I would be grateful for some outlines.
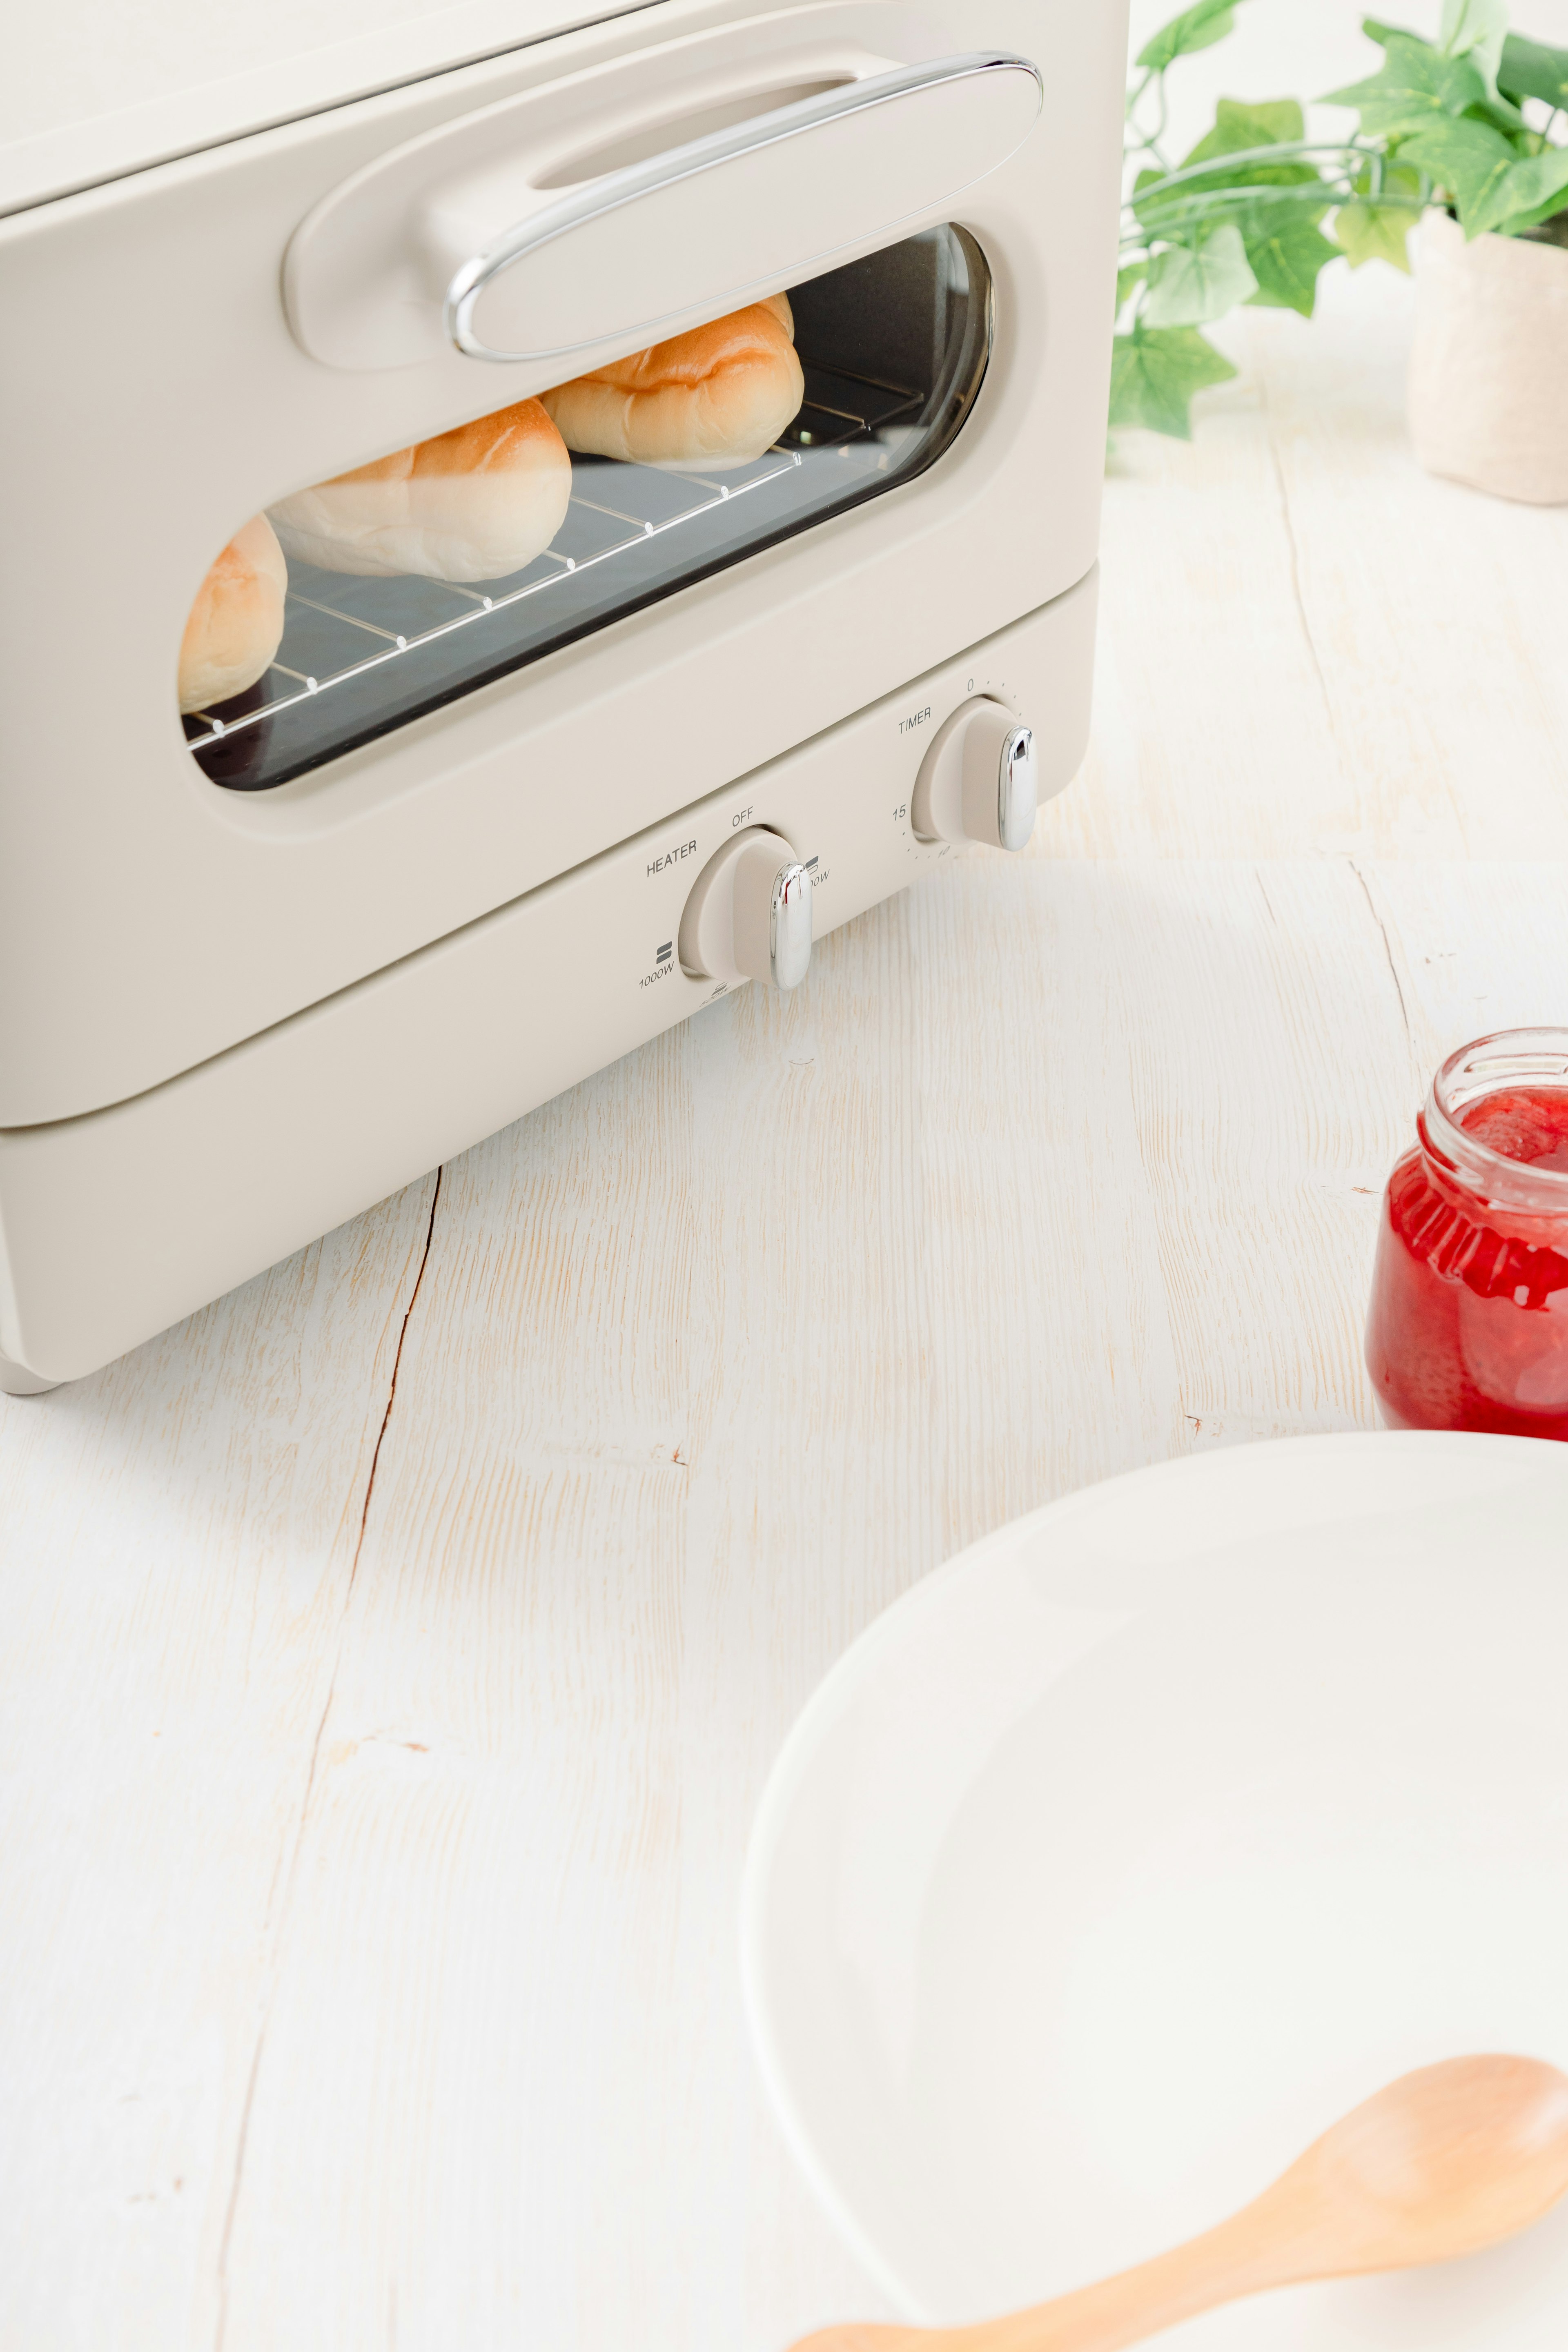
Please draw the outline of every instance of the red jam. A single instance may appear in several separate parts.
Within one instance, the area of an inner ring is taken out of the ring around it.
[[[1367,1360],[1385,1418],[1396,1426],[1498,1432],[1568,1441],[1568,1087],[1514,1083],[1451,1108],[1444,1101],[1444,1080],[1465,1057],[1456,1055],[1443,1068],[1419,1127],[1421,1140],[1394,1168],[1385,1197],[1367,1334]]]

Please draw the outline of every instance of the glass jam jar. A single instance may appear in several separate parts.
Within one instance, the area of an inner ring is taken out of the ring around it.
[[[1384,1197],[1366,1340],[1366,1358],[1384,1419],[1395,1427],[1432,1427],[1568,1439],[1568,1029],[1541,1028],[1500,1033],[1463,1047],[1441,1065],[1417,1123],[1418,1142],[1394,1167]]]

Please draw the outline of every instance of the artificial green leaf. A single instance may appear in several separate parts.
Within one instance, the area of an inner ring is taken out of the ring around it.
[[[1138,285],[1145,279],[1149,268],[1146,261],[1136,261],[1119,269],[1116,291],[1116,314],[1119,318],[1125,304]]]
[[[1489,94],[1496,95],[1498,68],[1508,30],[1508,0],[1444,0],[1438,46],[1445,58],[1470,57],[1484,79]]]
[[[1249,104],[1223,97],[1217,103],[1215,124],[1183,160],[1183,170],[1212,160],[1216,169],[1187,185],[1203,191],[1238,185],[1290,185],[1315,182],[1320,175],[1315,166],[1293,156],[1274,164],[1258,158],[1258,150],[1300,142],[1305,135],[1300,103],[1289,100]],[[1225,158],[1242,153],[1253,154],[1255,161],[1226,170]]]
[[[1546,226],[1551,230],[1550,242],[1568,249],[1568,205],[1564,205],[1563,194],[1559,192],[1544,203],[1529,212],[1510,216],[1500,224],[1496,233],[1507,236],[1517,236],[1528,231]]]
[[[1277,164],[1261,161],[1258,151],[1282,144],[1278,131],[1300,127],[1300,113],[1291,100],[1253,108],[1221,100],[1215,123],[1174,174],[1140,173],[1133,191],[1132,205],[1146,237],[1186,244],[1215,224],[1217,215],[1243,209],[1252,191],[1261,188],[1306,188],[1316,201],[1324,185],[1316,167],[1288,155]],[[1253,160],[1232,163],[1227,158],[1248,154]],[[1318,206],[1319,217],[1329,204],[1326,194]],[[1224,200],[1239,191],[1235,205]]]
[[[1250,300],[1260,307],[1289,307],[1309,319],[1314,310],[1317,278],[1323,267],[1339,256],[1340,247],[1321,233],[1311,219],[1270,208],[1261,209],[1259,216],[1246,237],[1247,257],[1258,282]]]
[[[1381,162],[1360,172],[1352,182],[1353,198],[1338,210],[1331,231],[1353,269],[1369,260],[1381,259],[1407,273],[1410,268],[1407,242],[1409,232],[1420,217],[1427,200],[1427,184],[1421,172],[1413,166]]]
[[[1167,233],[1163,225],[1173,205],[1177,215],[1181,213],[1180,192],[1173,192],[1169,198],[1149,194],[1151,190],[1165,182],[1170,174],[1157,168],[1148,167],[1137,173],[1131,200],[1131,207],[1147,238]],[[1173,222],[1172,233],[1180,233],[1179,220]]]
[[[1150,193],[1136,206],[1145,244],[1191,245],[1228,219],[1242,227],[1244,237],[1255,233],[1264,207],[1273,218],[1294,214],[1315,224],[1320,224],[1341,196],[1316,175],[1300,186],[1258,185],[1240,171],[1217,189],[1207,185]]]
[[[1531,135],[1528,121],[1520,108],[1500,91],[1494,96],[1489,96],[1470,111],[1474,118],[1487,121],[1501,129],[1513,140]]]
[[[1554,108],[1568,108],[1568,51],[1510,34],[1504,43],[1498,78],[1500,88],[1515,98],[1533,97]]]
[[[1377,157],[1358,173],[1352,184],[1356,197],[1376,204],[1394,205],[1398,199],[1409,209],[1420,211],[1428,200],[1428,184],[1420,169]]]
[[[1152,72],[1161,72],[1178,58],[1210,46],[1228,35],[1233,28],[1235,9],[1241,0],[1196,0],[1194,4],[1168,23],[1150,39],[1135,61],[1138,67]]]
[[[1221,223],[1189,247],[1171,246],[1155,257],[1149,269],[1149,292],[1141,315],[1149,328],[1200,325],[1221,317],[1250,297],[1258,283],[1247,260],[1240,229],[1233,223]]]
[[[1369,260],[1381,259],[1407,274],[1410,270],[1407,240],[1419,212],[1408,204],[1386,205],[1358,200],[1341,207],[1334,219],[1333,234],[1353,270]]]
[[[1389,33],[1384,63],[1375,77],[1331,94],[1321,102],[1358,108],[1363,134],[1400,139],[1446,119],[1462,115],[1468,107],[1483,102],[1488,93],[1481,74],[1470,58],[1445,58],[1413,36]]]
[[[1401,155],[1419,164],[1449,192],[1468,236],[1479,233],[1474,224],[1483,215],[1488,221],[1503,216],[1493,210],[1498,190],[1517,162],[1515,152],[1504,135],[1487,124],[1471,120],[1441,121],[1401,142]]]
[[[1277,143],[1299,142],[1304,138],[1304,118],[1300,102],[1289,100],[1251,103],[1223,98],[1217,102],[1215,123],[1184,159],[1184,167],[1213,157]]]
[[[1132,205],[1147,237],[1189,244],[1194,235],[1215,225],[1216,212],[1234,208],[1215,205],[1215,196],[1260,187],[1322,187],[1317,167],[1290,156],[1274,164],[1262,160],[1258,152],[1301,138],[1301,111],[1294,100],[1281,100],[1251,106],[1231,100],[1220,100],[1213,127],[1184,160],[1177,174],[1140,172],[1134,185]],[[1254,160],[1231,164],[1226,158],[1246,154]]]
[[[1534,156],[1515,161],[1478,202],[1461,211],[1461,221],[1468,238],[1491,231],[1530,226],[1568,205],[1568,147],[1552,147]]]
[[[1232,378],[1237,372],[1193,326],[1148,330],[1138,321],[1130,331],[1115,338],[1112,361],[1110,422],[1112,426],[1142,426],[1176,437],[1191,438],[1190,402],[1198,390]]]
[[[1370,38],[1383,46],[1396,38],[1414,40],[1427,47],[1434,46],[1423,37],[1415,33],[1408,27],[1393,26],[1371,17],[1363,18],[1361,30]]]

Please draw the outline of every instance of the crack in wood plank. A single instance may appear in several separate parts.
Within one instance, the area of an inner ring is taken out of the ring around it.
[[[1259,389],[1268,452],[1288,549],[1291,594],[1320,692],[1331,735],[1338,749],[1338,730],[1335,709],[1302,591],[1299,546],[1287,482],[1276,438],[1266,379]]]
[[[437,1166],[420,1261],[399,1329],[385,1402],[367,1477],[359,1528],[347,1576],[326,1696],[311,1744],[304,1790],[284,1874],[275,1950],[280,1950],[287,1927],[292,1892],[316,1788],[323,1738],[334,1702],[342,1638],[367,1529],[369,1510],[384,1444],[394,1407],[405,1343],[430,1257],[444,1169]],[[213,2352],[222,2352],[228,2323],[228,2260],[242,2186],[254,2102],[272,2012],[278,1974],[276,1966],[257,2032],[237,2134],[235,2161],[216,2262],[217,2314]]]
[[[1365,877],[1353,857],[1347,861],[1362,890],[1381,938],[1389,971],[1396,991],[1407,1041],[1414,1046],[1414,1039],[1406,1002],[1394,959],[1386,926],[1377,908]]]

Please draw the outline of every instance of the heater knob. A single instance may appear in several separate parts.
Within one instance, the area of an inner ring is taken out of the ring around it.
[[[679,956],[688,974],[734,982],[750,978],[788,991],[806,977],[812,945],[812,878],[784,837],[763,827],[752,827],[733,836],[707,865],[693,886],[679,929]]]
[[[1037,807],[1037,772],[1033,732],[1003,705],[983,697],[962,705],[941,727],[921,766],[910,805],[915,835],[926,841],[980,842],[1011,851],[1022,850],[1032,834]]]

